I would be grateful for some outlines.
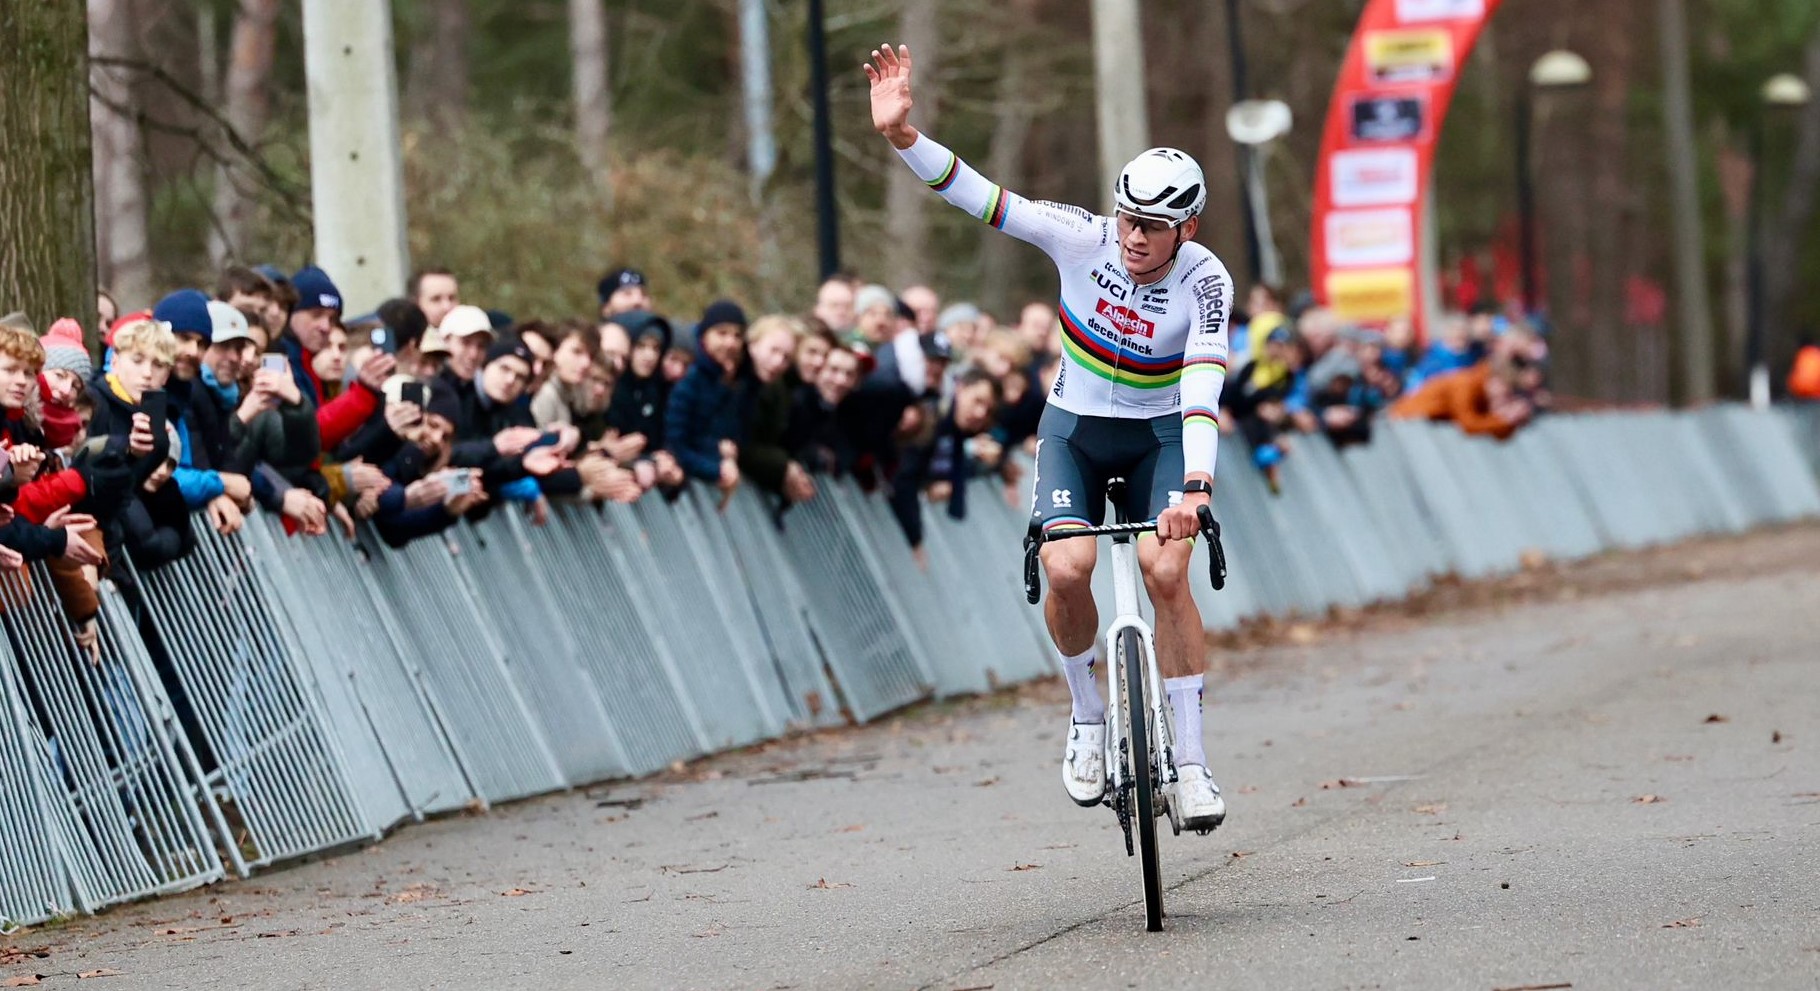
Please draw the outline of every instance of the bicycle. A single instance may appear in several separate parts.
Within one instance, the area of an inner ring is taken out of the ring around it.
[[[1160,932],[1164,913],[1155,818],[1166,815],[1176,836],[1182,831],[1179,813],[1168,800],[1169,789],[1177,780],[1173,750],[1173,716],[1156,658],[1153,631],[1141,614],[1138,597],[1141,579],[1135,545],[1136,535],[1156,532],[1156,520],[1131,523],[1124,513],[1124,479],[1111,479],[1107,486],[1107,497],[1115,507],[1114,524],[1044,533],[1034,523],[1024,542],[1026,599],[1034,606],[1042,599],[1038,552],[1046,541],[1112,536],[1115,617],[1106,634],[1109,685],[1114,697],[1108,708],[1105,761],[1109,783],[1103,803],[1113,809],[1123,831],[1128,857],[1141,853],[1147,931]],[[1218,523],[1207,505],[1197,511],[1201,534],[1208,542],[1211,582],[1216,591],[1224,588],[1227,570]]]

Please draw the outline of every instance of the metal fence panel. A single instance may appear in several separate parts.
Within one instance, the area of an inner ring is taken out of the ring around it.
[[[808,595],[782,548],[783,533],[761,496],[744,487],[733,497],[721,519],[732,561],[753,603],[767,648],[788,697],[794,720],[803,725],[826,726],[846,724],[823,659],[810,628]]]
[[[463,808],[477,796],[446,733],[413,652],[402,641],[402,628],[374,583],[371,567],[359,545],[341,539],[288,538],[279,519],[266,513],[249,517],[244,538],[256,567],[269,577],[278,594],[273,606],[284,620],[295,659],[314,670],[314,684],[372,826],[380,829],[404,816],[416,818]]]
[[[844,702],[855,721],[864,721],[929,696],[934,686],[904,632],[898,609],[888,592],[889,582],[841,516],[834,493],[847,482],[822,478],[818,497],[792,509],[786,520],[783,548],[809,595],[811,627]]]
[[[1784,522],[1820,514],[1820,486],[1811,472],[1788,419],[1771,411],[1759,411],[1741,406],[1722,406],[1706,412],[1721,425],[1720,435],[1730,438],[1725,448],[1734,453],[1742,476],[1750,478],[1763,490],[1768,520]]]
[[[482,617],[482,611],[441,537],[417,539],[403,548],[373,553],[375,584],[385,596],[425,677],[447,730],[477,791],[487,801],[501,801],[559,789],[566,785],[559,764],[525,702],[520,688],[503,662],[497,634]]]
[[[64,855],[55,839],[56,823],[52,799],[58,790],[51,748],[39,744],[25,701],[24,686],[10,645],[0,645],[0,934],[76,912],[77,908]]]
[[[1562,463],[1560,454],[1554,449],[1547,433],[1531,429],[1521,431],[1503,446],[1500,462],[1503,468],[1500,478],[1512,493],[1517,507],[1529,519],[1525,531],[1536,546],[1553,557],[1570,560],[1591,556],[1604,548],[1602,538],[1590,508]]]
[[[280,596],[258,576],[238,537],[223,537],[205,524],[197,527],[197,546],[190,555],[149,572],[134,570],[148,607],[155,638],[146,644],[155,662],[166,664],[177,682],[169,691],[186,699],[202,738],[191,742],[201,747],[211,786],[233,806],[250,848],[237,836],[233,855],[248,865],[267,864],[380,834],[387,822],[369,822],[357,803],[342,756],[327,732],[310,671],[293,666],[270,606]]]
[[[170,704],[144,656],[135,631],[109,590],[103,590],[99,658],[76,646],[43,564],[36,564],[27,573],[0,575],[0,609],[12,657],[7,676],[24,764],[22,774],[44,812],[43,827],[63,864],[75,908],[90,911],[127,900],[191,888],[224,875],[201,811],[194,764],[182,747]],[[21,846],[21,860],[42,862],[42,845]],[[22,912],[39,916],[62,905],[28,905]]]
[[[1789,431],[1807,462],[1811,474],[1820,479],[1820,402],[1807,401],[1793,403],[1781,407],[1777,410],[1789,421]]]
[[[523,522],[516,507],[501,507],[487,526],[459,525],[450,531],[453,560],[470,586],[490,629],[512,631],[512,635],[497,638],[502,660],[523,694],[568,783],[587,783],[630,773],[602,699],[603,689],[578,661],[579,647],[549,592],[550,580],[562,577],[535,566],[518,528]]]
[[[614,548],[625,539],[594,505],[554,505],[549,526],[525,529],[524,536],[541,566],[563,577],[549,586],[561,613],[575,626],[582,664],[587,667],[602,690],[602,702],[617,733],[630,773],[648,773],[708,751],[706,734],[667,652],[659,652],[658,616],[635,602],[627,573]]]
[[[690,490],[676,504],[680,511],[673,534],[680,537],[679,548],[686,548],[714,608],[731,637],[732,657],[760,715],[757,729],[766,739],[783,733],[794,719],[794,709],[784,681],[778,675],[779,665],[770,655],[769,644],[758,613],[778,607],[776,602],[758,602],[743,583],[740,569],[734,564],[725,514],[728,506],[712,503],[703,490]]]
[[[783,731],[781,692],[772,677],[770,689],[762,685],[750,657],[751,643],[730,626],[717,601],[713,584],[687,546],[683,508],[658,502],[629,507],[606,506],[606,517],[620,520],[618,552],[623,554],[630,574],[642,580],[630,589],[635,600],[658,617],[658,649],[667,650],[681,678],[681,686],[701,720],[710,750],[739,746],[776,736]]]

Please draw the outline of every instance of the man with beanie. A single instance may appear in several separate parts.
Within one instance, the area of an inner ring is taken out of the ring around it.
[[[605,274],[598,284],[597,291],[600,304],[599,316],[604,320],[636,310],[652,310],[652,299],[646,277],[641,271],[628,267],[620,267]]]
[[[332,401],[327,401],[313,367],[315,354],[327,346],[335,324],[342,312],[341,293],[322,269],[306,265],[289,282],[299,296],[280,343],[300,392],[316,408],[321,450],[331,450],[353,435],[380,407],[380,390],[397,365],[393,355],[376,350],[359,369],[356,384]]]
[[[454,466],[479,468],[487,490],[513,500],[535,502],[540,494],[560,496],[581,494],[581,475],[565,464],[565,456],[579,444],[579,432],[572,427],[563,428],[555,445],[538,445],[544,433],[538,430],[528,409],[518,402],[531,378],[534,355],[520,340],[507,339],[492,345],[470,392],[457,395],[459,406],[451,462]],[[511,487],[530,476],[534,481]]]
[[[82,428],[74,403],[93,374],[92,360],[84,342],[80,325],[72,318],[62,318],[53,323],[48,333],[39,340],[46,356],[39,378],[43,415],[42,428],[49,446],[57,449],[68,448]]]
[[[181,289],[166,296],[155,305],[152,318],[167,325],[178,343],[171,376],[166,385],[168,418],[182,444],[184,456],[178,459],[171,478],[186,505],[192,510],[207,509],[212,524],[225,536],[239,530],[244,512],[252,508],[251,480],[243,474],[208,469],[206,459],[199,465],[193,458],[196,446],[191,441],[189,416],[201,364],[202,352],[212,344],[213,324],[207,295],[196,289]]]
[[[696,361],[670,393],[665,421],[667,446],[688,476],[716,485],[724,492],[730,492],[739,484],[738,449],[755,391],[744,370],[746,317],[739,305],[723,299],[708,305],[699,324]]]

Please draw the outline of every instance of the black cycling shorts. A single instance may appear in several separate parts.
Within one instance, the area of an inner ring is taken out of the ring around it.
[[[1068,526],[1098,526],[1105,521],[1107,479],[1119,476],[1126,480],[1126,516],[1133,521],[1155,520],[1164,509],[1180,503],[1183,497],[1184,463],[1180,414],[1141,419],[1078,416],[1052,406],[1045,409],[1038,429],[1032,518],[1045,531]]]

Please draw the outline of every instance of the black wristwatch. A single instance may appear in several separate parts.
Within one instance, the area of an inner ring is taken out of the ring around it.
[[[1183,490],[1184,495],[1192,493],[1199,493],[1208,495],[1211,499],[1213,492],[1213,488],[1210,482],[1199,479],[1194,479],[1184,483]]]

